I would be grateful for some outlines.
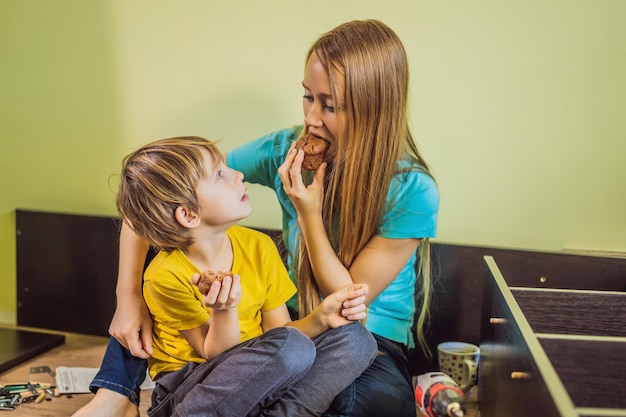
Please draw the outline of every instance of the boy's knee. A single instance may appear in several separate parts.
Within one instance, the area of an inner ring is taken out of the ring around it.
[[[277,352],[278,366],[282,367],[285,373],[294,375],[299,374],[308,370],[315,360],[316,356],[316,349],[312,340],[296,328],[285,326],[281,332],[284,338],[283,342]]]
[[[364,362],[370,364],[374,361],[378,351],[378,346],[376,340],[369,330],[366,329],[361,323],[355,322],[341,327],[340,329],[342,341],[351,352],[354,352],[354,358],[357,362],[362,363]]]

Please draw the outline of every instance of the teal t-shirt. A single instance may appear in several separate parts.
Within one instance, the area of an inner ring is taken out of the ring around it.
[[[227,154],[226,161],[228,166],[243,173],[245,181],[270,187],[275,191],[282,210],[283,234],[288,251],[288,268],[291,279],[296,283],[296,277],[291,256],[295,247],[295,233],[289,232],[298,229],[297,212],[283,189],[278,170],[284,160],[291,143],[298,138],[301,127],[295,127],[274,132],[236,148]],[[377,235],[386,238],[435,238],[439,200],[439,194],[434,179],[416,167],[414,170],[398,173],[392,181],[387,198],[387,203]],[[416,276],[414,265],[416,258],[414,254],[391,284],[372,302],[369,308],[366,326],[371,332],[413,348],[414,344],[411,328],[415,311],[414,290]],[[400,162],[399,168],[409,167],[408,162]],[[289,304],[297,308],[292,298]]]

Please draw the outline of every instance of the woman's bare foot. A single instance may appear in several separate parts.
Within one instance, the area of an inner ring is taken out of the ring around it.
[[[99,388],[92,400],[71,416],[74,417],[139,417],[139,408],[126,397],[116,392],[103,388]]]

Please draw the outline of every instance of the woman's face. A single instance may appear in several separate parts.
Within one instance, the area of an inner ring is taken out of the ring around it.
[[[338,125],[337,116],[339,109],[339,103],[334,103],[331,93],[330,83],[328,74],[323,66],[316,53],[312,53],[306,65],[302,84],[304,88],[303,102],[304,122],[308,127],[311,134],[322,138],[328,141],[332,148],[336,143]]]

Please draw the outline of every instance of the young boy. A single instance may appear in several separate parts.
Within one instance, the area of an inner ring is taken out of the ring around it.
[[[153,416],[295,416],[320,415],[328,408],[334,397],[356,379],[372,362],[376,354],[376,343],[371,335],[358,321],[366,317],[365,297],[368,286],[360,284],[350,285],[330,295],[308,317],[291,322],[285,302],[296,292],[272,240],[263,233],[235,225],[252,213],[242,174],[227,167],[215,145],[199,137],[178,137],[151,143],[128,155],[124,160],[117,202],[120,217],[132,230],[160,251],[145,270],[143,287],[145,300],[153,319],[153,354],[149,360],[149,371],[156,384],[148,415]],[[233,275],[213,283],[205,296],[197,287],[201,272],[206,271],[232,271]]]

